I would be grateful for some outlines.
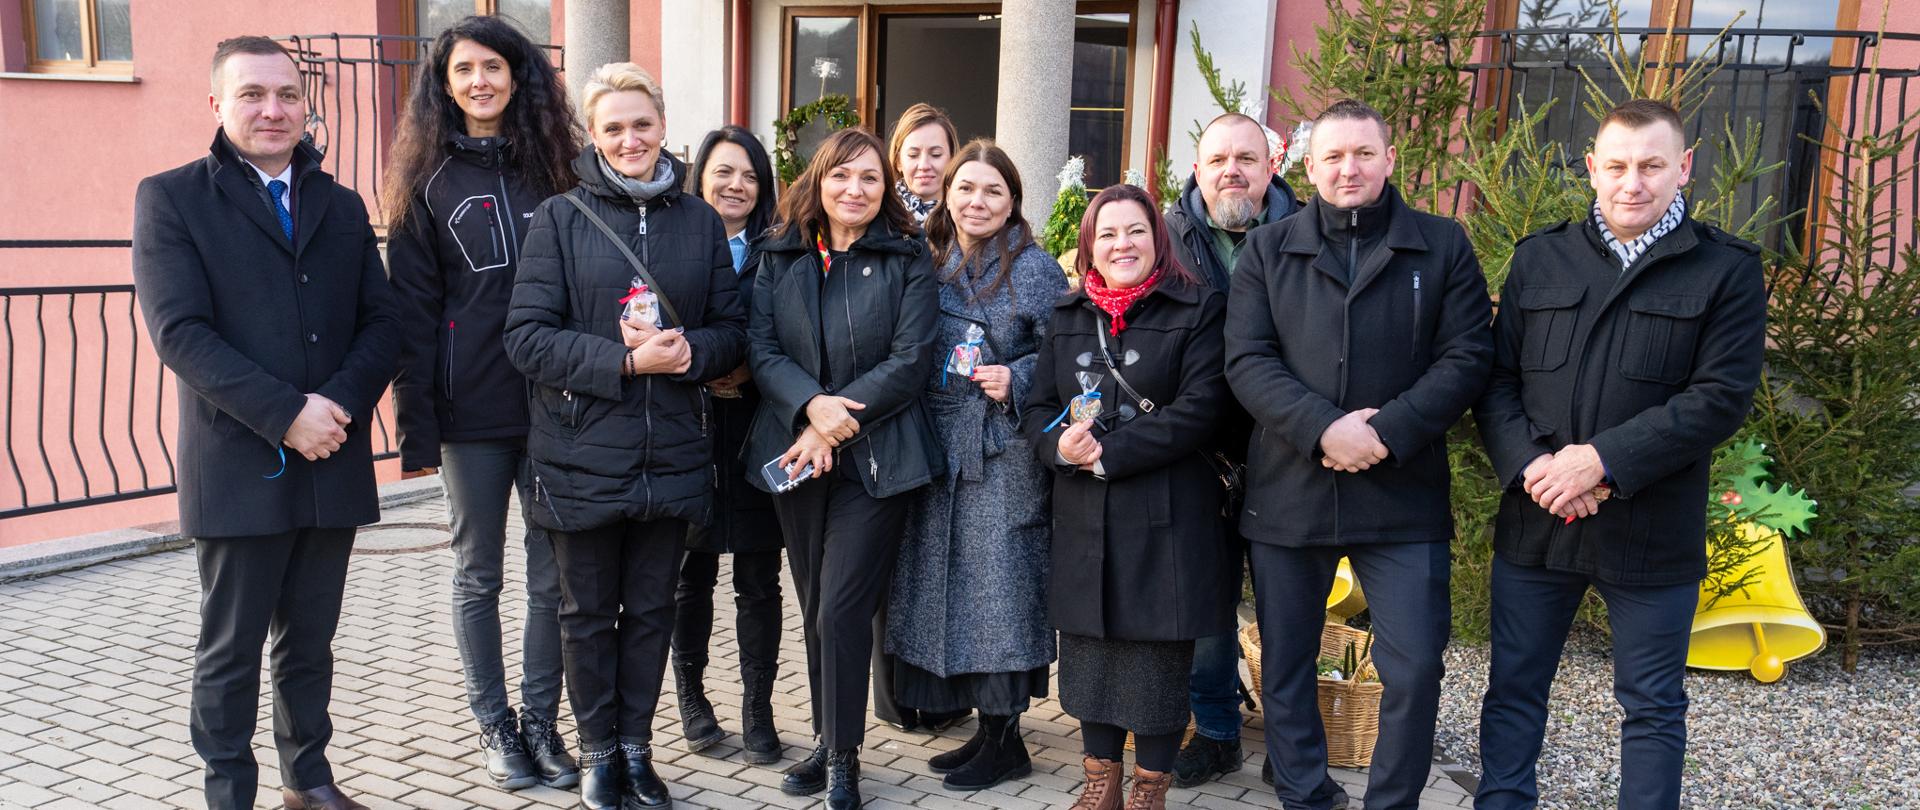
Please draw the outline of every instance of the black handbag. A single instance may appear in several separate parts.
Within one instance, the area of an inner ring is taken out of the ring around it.
[[[1233,461],[1224,452],[1217,450],[1195,450],[1207,462],[1223,489],[1222,516],[1230,520],[1237,519],[1244,500],[1244,479],[1245,465]],[[1133,400],[1142,413],[1151,413],[1157,406],[1150,400],[1142,396],[1126,381],[1108,347],[1106,330],[1096,314],[1095,330],[1104,363],[1112,374],[1116,383],[1125,395]]]

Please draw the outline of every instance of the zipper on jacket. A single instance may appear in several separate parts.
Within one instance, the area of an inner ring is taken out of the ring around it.
[[[1358,281],[1357,277],[1358,215],[1358,207],[1350,211],[1349,250],[1348,282],[1350,287]]]
[[[1410,349],[1410,358],[1418,360],[1418,348],[1420,341],[1421,302],[1422,297],[1421,276],[1419,269],[1413,269],[1412,274],[1413,322],[1413,334]]]
[[[653,450],[652,391],[654,374],[646,375],[643,410],[647,433],[643,458],[641,478],[646,490],[645,510],[643,514],[645,519],[651,519],[653,515],[653,497],[650,472],[652,468]]]
[[[455,376],[454,351],[456,343],[455,338],[456,321],[449,319],[448,326],[445,369],[445,397],[450,402],[454,401],[454,384]]]
[[[502,219],[506,223],[507,233],[509,240],[506,244],[506,255],[508,261],[516,261],[515,253],[517,245],[517,227],[514,222],[512,209],[508,200],[508,194],[504,179],[504,174],[498,174],[499,182]]]
[[[505,258],[503,254],[503,229],[497,220],[500,212],[496,209],[489,208],[487,212],[494,215],[487,218],[487,222],[489,230],[490,248],[492,254],[491,261],[497,264],[503,262]]]
[[[578,401],[571,390],[562,390],[563,398],[568,404],[568,418],[567,427],[573,428],[578,426]]]

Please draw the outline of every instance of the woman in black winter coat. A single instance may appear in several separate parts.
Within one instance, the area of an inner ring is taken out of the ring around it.
[[[508,495],[518,488],[523,510],[531,501],[530,480],[521,477],[528,429],[525,377],[508,362],[501,336],[525,235],[537,205],[575,182],[569,163],[579,150],[579,130],[563,88],[545,53],[501,17],[471,16],[436,37],[416,81],[398,132],[384,194],[390,235],[387,258],[392,286],[402,306],[401,372],[393,385],[404,478],[440,470],[448,501],[454,556],[452,617],[470,709],[480,727],[480,746],[488,776],[509,791],[537,784],[570,789],[579,772],[556,730],[563,669],[558,617],[560,590],[550,539],[540,526],[528,521],[525,534],[527,609],[522,641],[521,715],[516,718],[507,689],[498,603],[504,580]]]
[[[750,486],[745,476],[752,471],[740,456],[760,396],[745,364],[707,383],[711,396],[714,463],[717,475],[712,521],[691,529],[675,595],[677,609],[673,634],[673,663],[684,737],[690,750],[704,751],[725,737],[702,685],[714,615],[713,599],[721,554],[731,554],[742,692],[742,742],[748,763],[765,764],[778,760],[780,746],[772,720],[771,691],[777,677],[782,616],[780,574],[782,541],[769,496]],[[721,215],[744,309],[750,309],[750,291],[756,271],[757,253],[753,244],[773,221],[775,180],[766,151],[751,133],[733,125],[709,133],[700,147],[688,179],[688,191],[709,203]]]
[[[506,327],[508,356],[533,381],[528,464],[533,481],[532,519],[551,532],[564,596],[560,617],[569,693],[581,742],[581,797],[586,808],[667,807],[672,797],[651,766],[651,725],[667,659],[674,609],[672,595],[689,526],[707,523],[714,491],[706,382],[736,369],[744,355],[744,318],[721,219],[705,202],[680,190],[687,167],[661,150],[664,122],[660,89],[649,74],[629,62],[598,69],[584,88],[583,111],[593,143],[575,162],[580,187],[540,205],[529,233]]]
[[[884,144],[865,130],[847,129],[828,137],[781,203],[781,222],[765,241],[752,299],[750,371],[763,396],[745,451],[753,482],[765,491],[786,490],[773,498],[803,610],[814,723],[822,742],[813,754],[787,771],[781,788],[792,795],[808,795],[830,786],[828,808],[859,807],[857,752],[863,740],[874,616],[889,585],[912,492],[930,482],[944,464],[920,396],[933,365],[938,298],[931,261],[905,208],[890,191],[893,179],[884,159]]]
[[[1086,780],[1078,807],[1112,807],[1118,803],[1122,746],[1128,731],[1137,739],[1137,762],[1128,807],[1162,808],[1186,718],[1193,639],[1230,631],[1240,564],[1220,511],[1224,492],[1207,458],[1217,447],[1217,421],[1232,401],[1224,377],[1224,297],[1174,261],[1167,229],[1151,200],[1137,187],[1116,184],[1093,198],[1081,224],[1078,260],[1084,286],[1060,300],[1051,315],[1049,347],[1040,354],[1022,423],[1039,459],[1054,468],[1053,537],[1049,585],[1050,619],[1060,632],[1059,679],[1063,709],[1082,722]]]

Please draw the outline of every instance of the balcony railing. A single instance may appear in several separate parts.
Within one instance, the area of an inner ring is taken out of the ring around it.
[[[379,191],[393,134],[402,114],[414,73],[424,62],[431,39],[423,37],[333,33],[313,35],[294,35],[282,38],[299,65],[309,100],[307,138],[324,153],[326,169],[342,184],[362,192],[376,223],[384,222],[384,213],[379,210]],[[544,46],[557,69],[562,64],[564,52],[560,46]]]
[[[1848,195],[1845,185],[1835,188],[1821,166],[1851,172],[1853,158],[1821,150],[1819,142],[1833,143],[1830,115],[1846,137],[1888,132],[1920,105],[1919,34],[1826,30],[1735,29],[1719,40],[1719,28],[1621,28],[1618,33],[1630,60],[1668,35],[1685,41],[1681,58],[1664,62],[1649,59],[1648,70],[1674,70],[1700,64],[1714,67],[1706,103],[1692,121],[1689,136],[1698,146],[1694,164],[1694,186],[1710,188],[1728,121],[1738,136],[1748,121],[1759,123],[1762,164],[1781,162],[1780,168],[1747,181],[1739,197],[1742,219],[1770,196],[1786,218],[1762,236],[1768,247],[1807,246],[1810,220],[1820,215],[1825,194]],[[1467,41],[1436,40],[1449,65],[1471,77],[1476,109],[1502,109],[1510,121],[1554,98],[1556,106],[1541,124],[1543,140],[1566,145],[1567,167],[1584,177],[1583,154],[1595,127],[1583,104],[1588,76],[1616,98],[1625,91],[1605,57],[1614,28],[1511,28],[1482,32]],[[1893,204],[1920,212],[1920,187],[1906,173],[1891,195]],[[1871,171],[1907,173],[1920,162],[1920,142],[1890,165],[1872,166]],[[1878,74],[1879,97],[1869,97],[1869,76]]]
[[[0,466],[0,520],[175,492],[174,462],[178,422],[178,382],[161,365],[146,332],[133,285],[0,287],[0,401],[6,404],[0,432],[6,460]],[[130,242],[107,240],[67,241],[0,241],[0,265],[7,254],[28,250],[128,249]],[[373,448],[378,460],[398,455],[389,402],[384,400],[373,415]]]

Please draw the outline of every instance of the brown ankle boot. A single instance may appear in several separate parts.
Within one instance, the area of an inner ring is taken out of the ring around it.
[[[1165,810],[1166,795],[1171,785],[1171,773],[1149,771],[1136,766],[1133,777],[1132,786],[1125,805],[1125,810]]]
[[[1071,806],[1070,810],[1120,810],[1122,794],[1122,763],[1115,760],[1106,760],[1086,755],[1083,760],[1085,783],[1077,801]]]

